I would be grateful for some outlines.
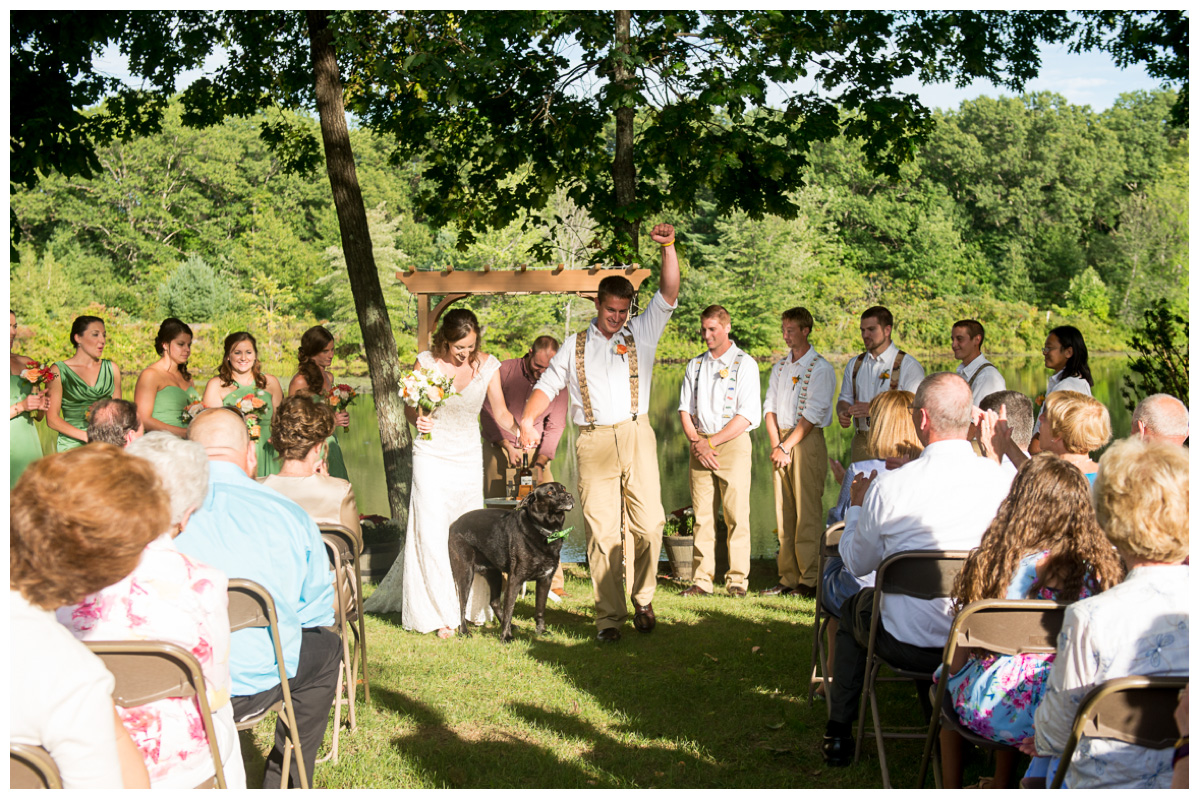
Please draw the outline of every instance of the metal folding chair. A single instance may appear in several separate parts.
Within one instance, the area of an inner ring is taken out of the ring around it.
[[[281,788],[287,788],[291,757],[295,756],[302,788],[309,789],[310,783],[306,773],[285,664],[274,601],[269,592],[259,584],[248,579],[230,578],[229,583],[229,613],[231,632],[253,627],[264,627],[268,629],[274,648],[282,692],[282,700],[248,718],[236,721],[236,726],[239,731],[252,728],[273,711],[277,711],[287,730],[287,737],[284,749],[281,776]]]
[[[823,685],[825,698],[828,712],[830,704],[830,686],[831,676],[827,675],[825,667],[827,656],[825,641],[830,616],[824,607],[824,572],[827,558],[838,554],[837,543],[845,527],[844,521],[835,523],[827,528],[821,537],[818,554],[818,564],[815,605],[814,634],[811,652],[812,666],[808,691],[808,704],[811,708],[817,685]]]
[[[115,680],[114,703],[123,708],[138,707],[161,699],[195,697],[207,739],[214,766],[214,775],[194,788],[226,788],[221,757],[201,666],[192,654],[178,645],[163,641],[89,641],[83,643],[101,659]]]
[[[10,742],[10,789],[63,789],[61,777],[56,765],[48,751],[39,746]]]
[[[1093,688],[1083,699],[1078,709],[1055,775],[1049,789],[1061,788],[1079,740],[1084,737],[1114,739],[1152,749],[1172,748],[1178,735],[1174,715],[1179,693],[1187,684],[1188,676],[1127,676],[1106,681]]]
[[[357,726],[355,704],[356,695],[355,674],[356,663],[352,663],[350,631],[356,629],[350,618],[352,613],[361,622],[354,567],[357,560],[354,551],[356,542],[352,535],[330,531],[321,533],[330,558],[335,592],[335,626],[342,643],[343,654],[338,674],[337,691],[334,704],[334,716],[333,735],[330,751],[316,762],[322,763],[331,759],[334,764],[338,763],[339,743],[343,706],[347,707],[347,719],[349,731],[355,731]],[[358,656],[360,639],[357,635],[353,651],[354,657]]]
[[[923,789],[931,759],[937,771],[936,747],[940,728],[944,726],[955,731],[967,742],[992,750],[1018,750],[1014,747],[980,736],[962,725],[954,708],[948,685],[951,674],[950,666],[961,648],[981,649],[1002,655],[1039,654],[1054,653],[1067,604],[1044,600],[1018,600],[993,599],[974,602],[963,608],[955,618],[944,652],[941,676],[933,692],[933,713],[922,759],[918,787]],[[935,771],[935,782],[940,787],[940,772]]]
[[[866,673],[858,720],[855,763],[861,758],[867,705],[870,705],[873,729],[876,741],[884,788],[892,788],[887,764],[884,739],[925,739],[925,724],[918,728],[901,728],[884,731],[881,725],[875,684],[881,681],[911,681],[918,683],[931,680],[931,674],[888,666],[896,677],[878,678],[879,669],[886,664],[875,652],[883,595],[903,595],[926,600],[949,597],[956,577],[970,552],[966,551],[909,551],[894,554],[883,561],[877,570],[866,658]]]
[[[364,701],[370,704],[365,619],[362,610],[363,598],[361,560],[363,548],[361,539],[350,530],[342,526],[323,523],[320,527],[323,538],[327,535],[336,536],[347,544],[339,549],[343,554],[347,552],[351,554],[350,565],[353,570],[352,595],[347,606],[347,624],[355,640],[350,659],[343,662],[351,665],[345,677],[350,688],[351,701],[355,698],[358,673],[361,669],[364,692]]]

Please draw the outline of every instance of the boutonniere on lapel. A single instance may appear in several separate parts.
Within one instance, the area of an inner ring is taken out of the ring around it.
[[[792,376],[791,380],[792,380],[793,385],[795,385],[800,382],[798,381],[800,380],[799,376]]]
[[[718,373],[721,379],[725,379],[728,378],[730,372],[728,368],[723,368]]]
[[[886,370],[880,374],[880,381],[886,381],[890,379],[890,371]]]
[[[1044,393],[1037,395],[1034,400],[1035,406],[1040,407],[1044,405],[1046,396]]]
[[[624,341],[614,342],[613,349],[613,353],[620,356],[624,358],[628,350],[627,346],[622,342]]]

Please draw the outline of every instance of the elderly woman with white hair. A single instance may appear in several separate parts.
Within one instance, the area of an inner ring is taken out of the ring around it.
[[[193,653],[202,668],[227,784],[231,788],[245,788],[245,773],[230,700],[228,582],[226,575],[179,552],[172,541],[184,530],[193,511],[203,502],[208,490],[208,460],[203,446],[164,432],[151,432],[129,445],[125,452],[151,463],[170,501],[170,527],[146,546],[134,571],[122,580],[84,598],[79,604],[58,608],[57,619],[82,640],[157,640],[175,643]],[[153,788],[195,788],[215,772],[195,698],[168,698],[137,707],[119,710],[122,721],[143,755]]]
[[[1113,444],[1101,459],[1092,494],[1098,522],[1130,570],[1122,584],[1068,607],[1046,693],[1035,714],[1035,737],[1021,746],[1027,754],[1057,757],[1064,748],[1078,706],[1088,691],[1106,680],[1133,675],[1187,676],[1189,668],[1189,567],[1182,563],[1189,553],[1189,462],[1184,449],[1160,442],[1145,442],[1131,438]],[[1112,739],[1089,738],[1076,749],[1063,785],[1067,788],[1169,788],[1172,781],[1172,750],[1152,750]]]

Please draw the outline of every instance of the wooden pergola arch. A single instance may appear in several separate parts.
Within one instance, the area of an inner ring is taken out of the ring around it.
[[[611,268],[566,269],[561,265],[549,270],[527,270],[524,266],[512,271],[493,271],[486,267],[483,271],[455,271],[452,266],[442,270],[418,271],[413,268],[395,275],[418,300],[418,328],[417,345],[419,350],[427,350],[441,316],[450,305],[468,296],[491,294],[574,294],[591,299],[595,297],[600,281],[607,277],[617,275],[625,277],[633,284],[635,292],[651,273],[649,269],[628,265]],[[431,308],[431,296],[441,296],[441,301]]]

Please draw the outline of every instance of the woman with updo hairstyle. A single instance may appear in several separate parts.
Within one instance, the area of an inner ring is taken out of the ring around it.
[[[1007,496],[953,584],[952,596],[956,612],[976,601],[992,599],[1042,599],[1069,603],[1110,589],[1124,578],[1124,566],[1099,526],[1092,508],[1089,484],[1077,468],[1050,453],[1034,456],[1019,469]],[[961,724],[978,735],[1014,747],[1033,732],[1033,714],[1043,694],[1054,656],[1041,654],[1001,655],[960,648],[949,679],[948,690]],[[941,732],[943,787],[962,788],[961,736],[946,727]],[[1004,788],[1011,783],[1014,752],[998,750],[993,788]]]
[[[317,325],[309,329],[303,334],[298,351],[298,370],[289,383],[288,396],[308,396],[317,404],[328,404],[336,380],[329,370],[334,356],[334,337],[325,327]],[[330,475],[345,480],[350,480],[336,435],[331,433],[327,440],[328,448],[325,458]],[[335,426],[348,427],[350,419],[348,411],[335,412]]]
[[[47,426],[58,433],[56,452],[64,452],[87,442],[87,413],[92,404],[103,398],[121,399],[121,373],[116,364],[102,357],[106,342],[105,322],[99,317],[84,315],[74,319],[70,332],[70,342],[75,351],[73,356],[51,366],[57,378],[49,383],[50,402],[46,415]]]
[[[112,445],[98,442],[88,447],[50,455],[30,464],[10,494],[10,741],[44,747],[58,766],[65,788],[147,788],[149,783],[141,755],[124,728],[111,700],[115,682],[101,661],[56,620],[54,610],[123,579],[136,567],[146,545],[167,528],[170,518],[170,503],[152,466]]]
[[[161,431],[183,437],[186,433],[186,423],[183,419],[184,408],[200,399],[187,365],[191,350],[193,336],[191,328],[179,319],[171,317],[164,320],[161,324],[154,343],[159,359],[141,371],[136,383],[134,400],[137,406],[139,419],[143,422],[146,432]]]
[[[339,525],[348,529],[361,541],[359,514],[352,486],[348,481],[329,475],[324,459],[328,438],[334,427],[334,412],[328,404],[314,402],[304,395],[286,398],[277,411],[271,442],[283,461],[278,473],[258,480],[264,485],[277,491],[296,502],[321,526],[325,524]]]
[[[283,390],[277,377],[261,371],[255,336],[245,331],[228,334],[224,341],[224,353],[217,376],[207,382],[203,396],[204,407],[218,407],[222,405],[236,407],[256,424],[259,435],[255,442],[258,462],[257,473],[259,477],[273,474],[278,471],[280,464],[278,455],[270,443],[273,416],[283,400]]]
[[[467,309],[455,309],[445,314],[434,338],[432,351],[422,351],[413,368],[438,372],[453,381],[455,392],[427,416],[420,416],[413,407],[406,407],[406,415],[419,432],[432,434],[430,439],[414,439],[412,481],[406,542],[402,560],[398,559],[363,608],[376,613],[402,612],[404,628],[424,633],[437,631],[440,638],[452,638],[462,619],[457,591],[450,568],[448,534],[451,523],[469,511],[483,508],[483,457],[478,416],[486,396],[498,424],[519,436],[516,423],[506,406],[499,375],[499,360],[480,351],[480,325],[473,312]],[[486,580],[478,575],[466,601],[466,618],[479,625],[492,617]]]
[[[1094,687],[1107,680],[1129,676],[1185,676],[1189,674],[1190,567],[1183,563],[1189,553],[1189,463],[1187,449],[1173,444],[1129,438],[1114,443],[1101,458],[1092,491],[1097,521],[1129,570],[1124,581],[1112,588],[1068,607],[1044,696],[1034,716],[1035,738],[1025,740],[1022,750],[1030,755],[1058,757],[1064,749],[1081,699]],[[1172,747],[1157,750],[1102,737],[1090,737],[1075,750],[1063,788],[1169,788],[1172,780]],[[1046,774],[1052,778],[1056,764],[1051,764]]]

